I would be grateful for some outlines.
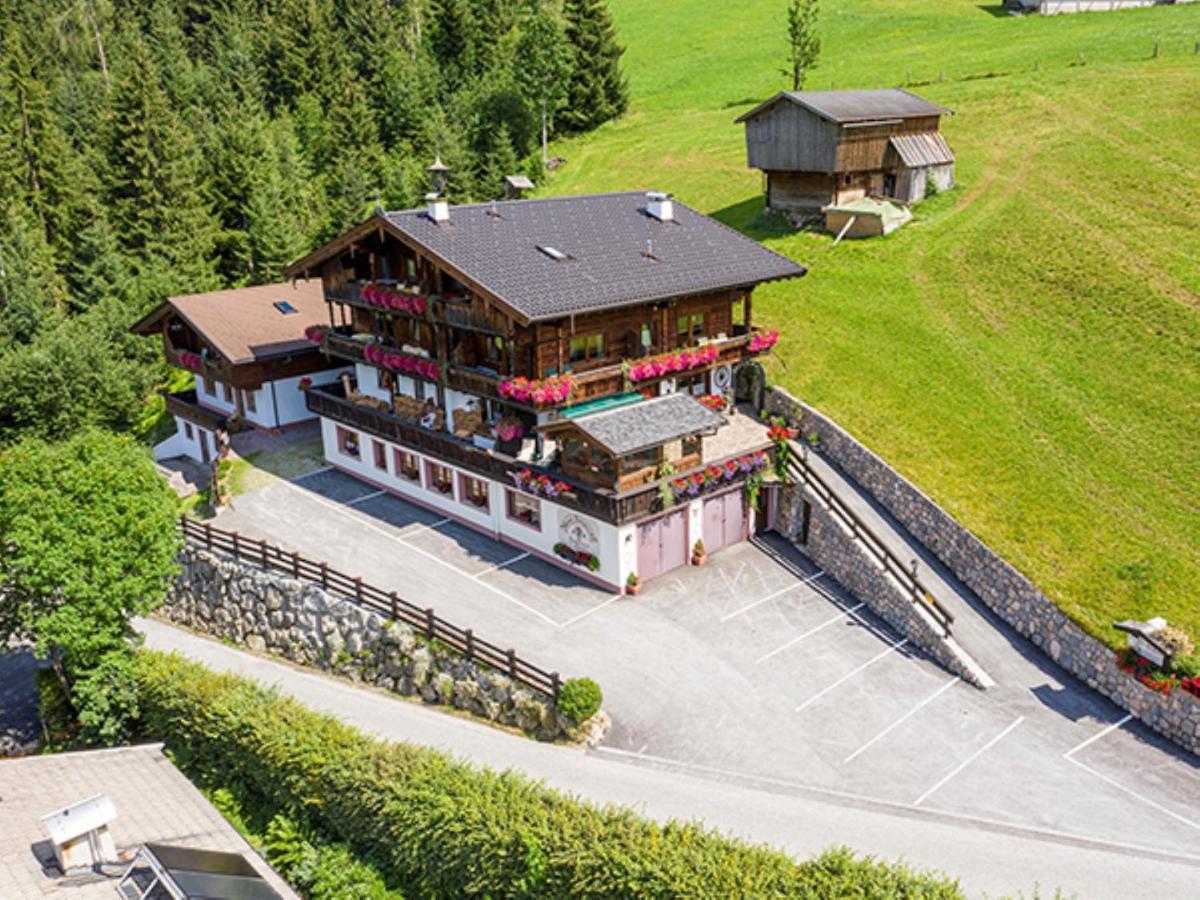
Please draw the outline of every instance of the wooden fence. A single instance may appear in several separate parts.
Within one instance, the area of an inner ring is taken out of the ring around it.
[[[898,583],[914,605],[924,606],[949,638],[954,616],[927,588],[916,574],[877,536],[873,530],[811,467],[795,444],[791,444],[787,468],[792,480],[807,487],[851,533],[854,538]]]
[[[180,530],[185,540],[193,546],[224,553],[262,568],[282,572],[296,579],[319,585],[325,590],[338,594],[366,609],[410,625],[428,640],[440,642],[463,654],[466,659],[482,663],[538,691],[549,695],[557,702],[561,683],[558,672],[548,672],[520,658],[512,648],[502,648],[476,636],[471,629],[461,629],[438,617],[432,608],[421,608],[399,597],[396,592],[388,592],[363,582],[362,577],[351,577],[331,568],[324,562],[317,563],[268,543],[216,528],[183,516],[180,520]]]

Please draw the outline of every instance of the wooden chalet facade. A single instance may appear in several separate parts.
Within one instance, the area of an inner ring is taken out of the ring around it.
[[[319,281],[300,281],[172,297],[133,326],[133,333],[161,337],[167,362],[195,373],[194,388],[166,396],[166,406],[176,420],[177,432],[154,448],[157,459],[183,456],[210,464],[221,455],[231,423],[266,429],[282,428],[315,418],[307,406],[301,387],[333,381],[349,368],[332,364],[306,336],[306,331],[326,320],[327,313],[323,289]]]
[[[939,130],[941,116],[950,112],[902,89],[779,93],[735,120],[745,125],[748,165],[766,173],[767,208],[804,217],[814,215],[827,206],[839,206],[867,197],[881,197],[911,204],[925,198],[929,182],[944,190],[954,185],[954,157]]]
[[[429,208],[379,214],[288,268],[290,277],[320,277],[329,309],[325,328],[310,333],[333,362],[354,364],[354,377],[308,390],[308,406],[323,419],[326,460],[332,466],[616,589],[634,572],[644,579],[677,564],[704,531],[703,514],[713,495],[737,494],[737,504],[720,499],[720,543],[744,535],[748,516],[741,500],[745,479],[763,466],[771,444],[758,422],[729,429],[730,417],[712,408],[730,404],[738,366],[772,346],[776,336],[753,326],[751,294],[760,282],[803,275],[804,268],[661,194],[625,193],[454,206],[431,194]]]

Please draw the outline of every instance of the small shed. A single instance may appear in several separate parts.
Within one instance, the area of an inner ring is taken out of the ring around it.
[[[516,199],[522,199],[526,194],[534,189],[534,184],[529,178],[523,175],[509,175],[504,178],[505,186],[505,199],[511,200]]]
[[[826,230],[840,237],[851,238],[860,238],[886,235],[912,220],[911,212],[902,204],[878,198],[868,197],[843,204],[827,206],[824,210]]]

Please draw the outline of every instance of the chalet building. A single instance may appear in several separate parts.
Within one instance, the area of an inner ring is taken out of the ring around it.
[[[155,448],[156,459],[185,456],[207,464],[218,457],[232,419],[260,429],[282,428],[312,419],[302,387],[331,382],[350,368],[333,364],[306,336],[307,331],[329,319],[321,283],[310,280],[172,297],[134,325],[132,331],[144,335],[162,335],[167,362],[195,372],[195,388],[166,397],[167,409],[175,417],[177,432]]]
[[[328,306],[326,326],[311,335],[333,362],[354,365],[354,376],[307,390],[308,407],[322,419],[324,450],[329,465],[616,590],[635,572],[643,581],[689,561],[698,540],[710,552],[746,536],[753,520],[744,484],[768,465],[772,444],[757,419],[732,409],[737,368],[771,347],[778,335],[753,325],[751,292],[762,282],[801,276],[804,268],[660,193],[624,193],[453,206],[433,193],[426,209],[381,213],[288,268],[289,277],[320,276]]]
[[[901,89],[813,92],[781,92],[738,118],[736,123],[744,123],[749,166],[766,173],[767,208],[803,217],[814,216],[828,206],[842,206],[867,197],[881,197],[911,204],[925,198],[929,182],[944,190],[953,186],[955,159],[939,130],[940,116],[952,112]]]

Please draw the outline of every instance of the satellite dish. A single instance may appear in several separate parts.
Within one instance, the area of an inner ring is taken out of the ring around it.
[[[732,385],[732,370],[730,366],[726,365],[715,368],[712,373],[712,385],[714,392],[718,392],[722,393],[730,389]]]

